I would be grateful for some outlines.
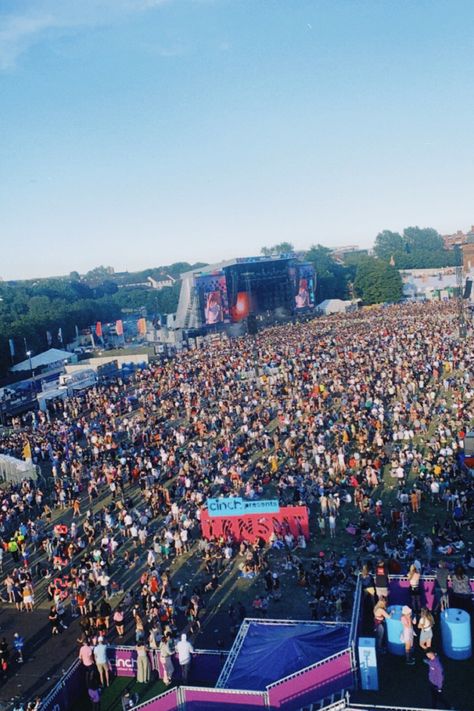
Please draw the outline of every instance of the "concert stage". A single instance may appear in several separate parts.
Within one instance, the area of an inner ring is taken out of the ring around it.
[[[243,326],[235,332],[255,332],[257,319],[277,317],[282,320],[314,309],[315,301],[316,275],[312,264],[298,260],[294,255],[276,255],[269,257],[254,257],[234,259],[187,272],[182,275],[181,292],[176,317],[176,328],[206,332],[224,329],[232,324]]]

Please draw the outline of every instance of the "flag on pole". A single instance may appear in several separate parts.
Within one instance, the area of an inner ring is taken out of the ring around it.
[[[15,346],[14,341],[11,337],[9,340],[9,346],[11,358],[13,359],[15,355]]]
[[[144,318],[140,318],[137,322],[137,330],[139,335],[146,335],[147,330],[146,323],[146,319]]]
[[[61,326],[58,330],[58,340],[62,345],[63,343],[63,335],[62,328]]]
[[[117,320],[116,323],[116,334],[119,336],[123,336],[124,332],[123,325],[123,321],[121,320]]]
[[[91,343],[93,348],[95,348],[96,344],[95,343],[93,332],[93,328],[91,328],[90,333]]]
[[[24,446],[23,445],[22,455],[25,461],[30,460],[32,459],[32,455],[31,448],[30,444],[28,440],[26,440]]]
[[[75,331],[76,339],[79,339],[79,329],[77,325],[75,325]]]
[[[97,337],[102,338],[103,334],[102,330],[102,326],[101,322],[98,321],[96,324],[95,328],[95,332],[97,336]]]
[[[52,335],[51,331],[47,330],[46,333],[46,337],[47,343],[49,347],[52,345]]]

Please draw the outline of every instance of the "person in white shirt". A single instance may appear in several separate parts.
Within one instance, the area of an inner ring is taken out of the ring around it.
[[[104,643],[103,637],[98,637],[98,644],[93,648],[93,652],[95,661],[99,674],[100,678],[100,682],[102,686],[109,686],[109,669],[107,657],[107,647]]]
[[[187,639],[187,636],[184,632],[181,636],[181,640],[176,644],[176,649],[181,670],[182,681],[186,684],[188,676],[191,662],[191,655],[194,653],[194,649],[192,645]]]

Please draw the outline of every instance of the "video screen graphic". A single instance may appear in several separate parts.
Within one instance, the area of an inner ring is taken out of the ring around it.
[[[206,324],[210,325],[224,321],[221,292],[217,291],[207,292],[206,299],[206,304],[204,310]]]
[[[296,290],[295,299],[295,309],[313,308],[315,304],[315,288],[316,284],[314,267],[309,264],[300,264],[297,268]]]
[[[220,323],[229,321],[229,309],[228,304],[226,279],[223,274],[212,274],[199,276],[196,283],[196,287],[199,295],[201,311],[204,323],[207,325],[214,325]]]

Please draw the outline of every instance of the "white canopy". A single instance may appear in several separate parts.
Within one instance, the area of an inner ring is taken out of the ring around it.
[[[30,478],[36,481],[37,477],[37,467],[33,464],[31,460],[24,461],[8,455],[0,454],[0,482],[12,482],[16,483],[21,482],[23,479]]]
[[[65,359],[69,362],[77,362],[77,356],[67,351],[52,348],[31,358],[31,368],[34,370],[41,367],[50,366],[54,364],[64,364]],[[12,372],[25,371],[30,371],[30,360],[29,358],[9,368]]]

